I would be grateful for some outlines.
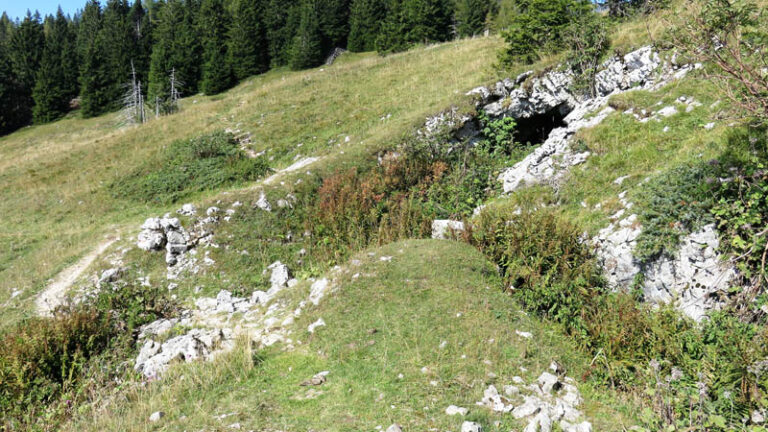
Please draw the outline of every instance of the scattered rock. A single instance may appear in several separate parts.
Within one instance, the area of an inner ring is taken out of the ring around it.
[[[177,213],[186,216],[193,216],[195,215],[197,211],[196,207],[192,204],[187,203],[189,204],[184,204],[181,209],[177,210]]]
[[[719,294],[726,291],[736,276],[735,270],[723,260],[718,252],[719,238],[713,223],[695,232],[681,238],[679,248],[673,258],[663,258],[653,263],[645,270],[643,290],[646,299],[653,302],[674,303],[681,311],[696,321],[703,319],[710,310],[719,309],[725,304]]]
[[[517,335],[523,338],[528,339],[532,338],[534,336],[529,332],[528,332],[516,330],[515,332],[516,334]]]
[[[309,299],[314,305],[318,305],[320,301],[325,295],[329,285],[329,281],[325,278],[323,278],[318,280],[313,283],[310,289],[310,294]]]
[[[102,272],[99,278],[98,282],[99,284],[110,283],[116,282],[121,276],[123,271],[121,268],[111,268]]]
[[[265,193],[262,191],[258,200],[256,201],[255,206],[260,209],[265,211],[270,212],[272,211],[272,207],[268,200],[267,199]]]
[[[457,235],[465,230],[464,223],[460,221],[446,220],[434,220],[432,223],[432,239],[450,239],[456,238]]]
[[[514,408],[513,405],[506,403],[494,385],[490,385],[485,391],[482,400],[476,404],[480,406],[485,406],[489,408],[495,412],[506,413],[510,412]]]
[[[468,412],[469,411],[467,408],[459,407],[455,405],[451,405],[446,408],[445,412],[446,414],[451,416],[458,415],[465,416]]]
[[[671,105],[663,108],[658,111],[657,114],[663,117],[669,117],[676,114],[678,112],[676,107]]]
[[[156,411],[150,415],[149,420],[151,422],[156,422],[158,421],[165,416],[165,413],[162,411]]]
[[[169,365],[175,362],[188,362],[202,358],[209,358],[212,352],[220,347],[221,343],[227,339],[221,329],[206,330],[200,329],[194,329],[183,335],[172,338],[161,344],[152,340],[145,341],[136,360],[134,369],[149,378],[155,378],[161,375]]]
[[[387,428],[385,432],[403,432],[401,426],[397,424],[392,424]]]
[[[270,280],[271,288],[274,289],[279,289],[283,288],[287,286],[288,282],[291,278],[289,268],[278,260],[267,267],[267,270],[271,270]]]
[[[461,432],[482,432],[483,430],[482,426],[478,423],[474,422],[466,421],[464,423],[463,421],[461,428]]]
[[[315,375],[310,379],[302,382],[299,386],[318,386],[324,384],[326,381],[326,377],[329,373],[329,371],[324,371]]]
[[[318,320],[310,324],[307,329],[309,333],[314,333],[317,328],[321,327],[326,326],[326,325],[325,321],[321,318],[318,319]]]

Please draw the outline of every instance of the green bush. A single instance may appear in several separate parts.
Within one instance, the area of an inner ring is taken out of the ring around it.
[[[583,15],[592,13],[593,7],[590,2],[582,0],[521,0],[516,3],[517,13],[513,15],[508,27],[501,33],[507,45],[500,54],[500,62],[504,65],[511,65],[517,63],[530,64],[538,60],[540,52],[556,52],[563,48],[563,36],[566,28],[577,19]]]
[[[193,193],[259,179],[269,172],[269,167],[263,158],[249,158],[239,147],[238,143],[231,134],[220,131],[187,140],[180,140],[173,143],[164,151],[159,162],[139,168],[131,174],[114,182],[111,187],[116,196],[144,202],[152,202],[164,204],[175,202]]]
[[[52,317],[32,317],[20,323],[0,336],[0,410],[4,414],[0,426],[10,430],[29,429],[41,420],[38,415],[50,408],[53,416],[60,417],[84,396],[82,390],[89,374],[98,375],[101,385],[108,383],[133,350],[133,338],[138,327],[168,314],[173,310],[173,306],[166,298],[163,290],[130,284],[114,289],[109,287],[82,303],[59,308]]]
[[[640,262],[647,263],[663,255],[672,257],[677,249],[681,236],[713,221],[710,211],[714,203],[714,198],[716,175],[713,165],[704,163],[691,163],[674,168],[652,179],[644,188],[644,192],[639,202],[639,219],[643,226],[642,234],[638,237],[635,254]]]
[[[471,242],[480,248],[498,264],[512,294],[528,310],[561,323],[570,335],[584,345],[588,344],[588,327],[586,321],[591,306],[605,289],[597,264],[588,247],[579,241],[579,232],[575,226],[548,211],[525,212],[511,217],[482,217],[471,237]]]
[[[764,291],[767,272],[765,266],[768,247],[768,139],[765,129],[739,129],[732,131],[729,137],[729,148],[718,165],[720,177],[724,179],[719,185],[716,194],[716,200],[712,211],[721,235],[721,248],[733,256],[741,274],[753,289],[749,296],[754,296]]]
[[[564,40],[568,49],[566,62],[575,75],[573,87],[575,91],[586,93],[593,97],[597,95],[595,87],[595,78],[602,60],[610,45],[606,20],[602,16],[595,14],[585,14],[575,19],[564,31]]]

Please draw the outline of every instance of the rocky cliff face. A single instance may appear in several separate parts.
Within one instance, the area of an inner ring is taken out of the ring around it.
[[[571,92],[574,76],[569,72],[553,71],[535,78],[531,72],[499,82],[489,88],[479,87],[468,93],[478,97],[477,106],[493,118],[511,117],[517,119],[519,127],[526,127],[527,121],[538,116],[562,117],[563,126],[554,127],[540,146],[520,162],[500,174],[499,179],[505,193],[513,193],[522,187],[538,184],[556,185],[568,168],[585,162],[591,154],[587,151],[581,151],[571,146],[571,138],[581,129],[597,125],[615,110],[607,106],[609,96],[636,89],[658,89],[701,65],[677,65],[674,60],[665,60],[649,45],[620,57],[615,57],[604,62],[596,76],[596,96],[592,98]],[[717,251],[719,244],[717,234],[713,226],[708,226],[683,238],[678,252],[672,257],[662,258],[648,265],[641,266],[634,257],[635,241],[642,231],[636,215],[630,214],[631,204],[624,193],[619,197],[625,209],[613,216],[614,221],[591,241],[602,264],[608,284],[615,289],[631,289],[638,280],[647,300],[653,302],[672,302],[685,314],[696,320],[701,320],[709,310],[721,308],[725,301],[724,291],[735,277],[734,269],[725,264]],[[673,115],[661,109],[656,115],[661,116]]]

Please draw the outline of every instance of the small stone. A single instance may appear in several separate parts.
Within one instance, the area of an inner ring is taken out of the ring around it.
[[[459,407],[455,405],[451,405],[446,408],[445,412],[446,414],[451,416],[458,415],[464,416],[468,413],[468,409],[463,407]]]
[[[714,128],[715,127],[715,123],[713,122],[711,122],[706,124],[705,123],[704,127],[706,130],[710,130]]]
[[[310,333],[314,333],[317,328],[321,327],[326,326],[326,325],[325,321],[321,318],[319,318],[319,319],[308,326],[308,332]]]
[[[482,432],[483,430],[482,426],[478,423],[466,421],[462,424],[461,428],[461,432]]]
[[[548,372],[543,372],[538,379],[538,383],[540,387],[544,393],[549,393],[553,390],[558,390],[561,386],[558,377]]]
[[[751,419],[752,423],[757,424],[761,424],[765,422],[765,416],[763,412],[756,410],[754,410],[751,414]]]
[[[150,415],[149,420],[151,422],[156,422],[158,421],[165,416],[165,413],[162,411],[156,411]]]
[[[182,208],[177,211],[177,213],[183,215],[188,216],[192,216],[196,214],[196,207],[192,204],[187,203],[182,206]]]
[[[402,429],[400,425],[396,424],[392,424],[387,428],[385,432],[402,432]]]
[[[520,331],[516,330],[515,333],[519,336],[526,339],[529,339],[533,337],[533,335],[529,332]]]

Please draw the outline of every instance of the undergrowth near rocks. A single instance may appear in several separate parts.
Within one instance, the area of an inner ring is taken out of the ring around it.
[[[134,336],[139,327],[174,312],[174,307],[164,291],[133,284],[120,284],[120,286],[106,286],[97,294],[79,303],[59,307],[51,317],[33,317],[19,323],[12,330],[3,334],[0,340],[0,410],[3,414],[0,427],[4,430],[48,431],[77,411],[83,403],[132,376],[132,369],[124,362],[134,351]]]
[[[594,359],[583,378],[631,392],[639,391],[655,409],[655,414],[646,418],[648,428],[692,428],[696,430],[729,430],[747,425],[749,413],[765,408],[768,381],[759,369],[768,351],[765,344],[768,333],[763,323],[749,324],[728,313],[716,313],[700,327],[683,317],[670,306],[654,307],[637,301],[630,293],[614,292],[606,289],[592,252],[579,239],[579,230],[554,210],[525,211],[517,215],[484,213],[464,237],[499,264],[508,291],[528,310],[556,323]]]

